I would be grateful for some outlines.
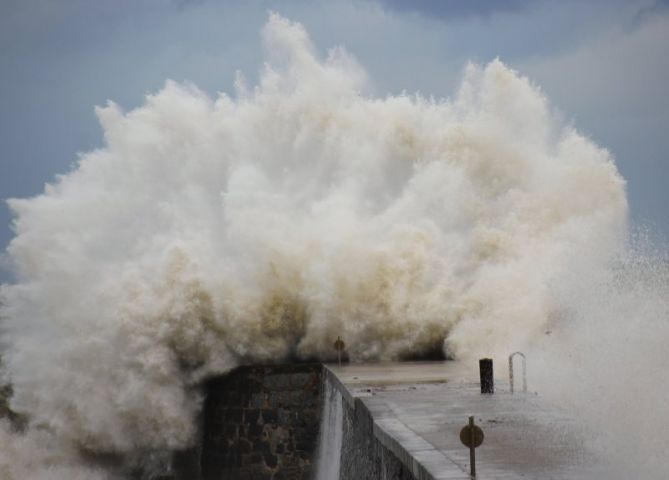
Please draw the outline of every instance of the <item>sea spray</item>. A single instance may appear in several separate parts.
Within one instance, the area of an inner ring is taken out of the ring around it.
[[[669,261],[667,244],[657,238],[645,228],[634,230],[627,248],[605,268],[594,268],[587,258],[571,266],[569,280],[555,286],[555,295],[566,308],[551,319],[547,334],[538,338],[530,348],[528,366],[535,390],[575,415],[593,432],[593,446],[616,472],[606,477],[616,480],[635,478],[664,480],[669,470],[669,460],[664,453],[669,442],[669,418],[666,408],[669,397],[667,342],[669,338]]]
[[[126,113],[114,102],[96,110],[104,131],[105,147],[82,155],[75,167],[33,198],[10,200],[16,235],[7,249],[19,281],[2,287],[5,373],[14,386],[13,408],[31,418],[26,437],[49,453],[46,460],[25,459],[29,474],[19,475],[21,455],[2,459],[13,464],[10,478],[38,478],[37,469],[69,468],[80,451],[102,456],[183,448],[194,440],[194,419],[201,406],[200,383],[207,376],[224,373],[238,364],[298,357],[332,359],[332,340],[341,334],[352,361],[393,359],[432,350],[437,343],[458,359],[506,354],[543,335],[553,315],[564,310],[558,288],[574,259],[586,258],[596,272],[622,249],[627,213],[624,184],[608,152],[556,119],[539,89],[499,61],[466,68],[459,92],[450,101],[403,95],[377,98],[367,93],[364,69],[344,50],[336,47],[321,59],[302,26],[272,14],[263,32],[269,60],[252,89],[239,76],[235,94],[211,98],[193,85],[169,82],[140,107]],[[82,467],[82,476],[99,474]],[[3,445],[13,440],[3,433]]]
[[[316,480],[339,480],[341,452],[343,434],[343,409],[341,392],[333,386],[326,376],[323,388],[323,407],[320,427],[318,449],[316,468]]]

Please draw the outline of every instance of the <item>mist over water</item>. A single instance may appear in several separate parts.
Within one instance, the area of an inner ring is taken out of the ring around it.
[[[33,198],[11,200],[16,234],[7,251],[20,280],[1,288],[5,376],[15,386],[12,408],[30,416],[29,430],[21,435],[0,428],[0,471],[8,478],[106,478],[119,473],[84,465],[79,450],[137,458],[137,452],[183,448],[193,441],[201,380],[244,363],[299,358],[332,359],[332,340],[341,334],[352,361],[390,360],[431,351],[436,344],[456,359],[474,359],[481,355],[502,356],[519,349],[534,348],[543,356],[533,364],[545,372],[564,366],[551,385],[587,383],[585,370],[615,369],[619,381],[608,385],[619,389],[653,377],[647,371],[631,372],[610,347],[618,345],[657,370],[662,338],[666,338],[666,273],[657,274],[653,257],[641,257],[627,246],[627,207],[624,183],[608,153],[555,116],[538,87],[497,60],[485,66],[467,65],[459,91],[448,101],[408,95],[377,97],[367,93],[365,70],[341,47],[319,55],[302,26],[272,14],[262,32],[268,57],[257,86],[248,86],[240,74],[234,92],[213,99],[192,85],[169,82],[140,107],[126,113],[113,103],[96,110],[104,131],[105,147],[82,155],[76,167]],[[610,414],[626,411],[616,396]],[[649,324],[653,349],[645,348]],[[568,365],[577,365],[579,374],[571,376]],[[648,411],[661,405],[649,400]]]
[[[666,409],[669,394],[667,344],[669,336],[669,261],[667,245],[645,229],[640,229],[631,236],[628,247],[604,269],[594,270],[586,258],[580,268],[573,268],[570,280],[562,283],[559,294],[568,309],[554,319],[551,334],[534,342],[530,349],[531,359],[528,368],[536,390],[562,407],[569,408],[593,433],[592,447],[614,471],[605,478],[624,479],[635,478],[664,479],[669,471],[669,460],[665,453],[669,440],[669,416]]]

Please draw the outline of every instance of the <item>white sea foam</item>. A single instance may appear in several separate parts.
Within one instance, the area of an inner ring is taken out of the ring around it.
[[[457,359],[507,354],[541,338],[557,314],[572,307],[562,288],[584,260],[597,273],[623,250],[627,212],[624,183],[609,153],[554,117],[541,90],[499,61],[466,68],[460,89],[451,100],[436,101],[419,96],[373,97],[366,93],[364,69],[340,47],[320,58],[302,26],[273,14],[262,32],[269,58],[256,87],[248,87],[240,75],[235,94],[212,99],[192,85],[169,82],[140,107],[125,113],[114,102],[96,110],[104,131],[105,147],[82,156],[74,170],[60,177],[36,198],[11,200],[16,234],[7,251],[20,280],[2,288],[6,375],[14,387],[13,408],[30,416],[29,435],[51,435],[64,453],[61,460],[51,447],[48,465],[66,468],[76,449],[118,453],[178,448],[193,441],[195,416],[202,403],[196,387],[208,375],[222,373],[241,363],[296,357],[332,358],[332,340],[341,334],[353,361],[397,358],[430,350],[436,343]]]
[[[331,382],[326,380],[323,387],[323,401],[316,460],[316,480],[338,480],[340,473],[341,452],[343,436],[343,399],[341,394],[338,389],[333,386]]]

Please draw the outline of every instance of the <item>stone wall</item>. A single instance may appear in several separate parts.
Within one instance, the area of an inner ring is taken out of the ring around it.
[[[342,450],[341,455],[340,480],[378,479],[391,480],[415,480],[415,478],[396,456],[389,450],[375,437],[372,417],[362,401],[356,399],[353,409],[348,402],[343,402],[344,413]]]
[[[203,480],[311,480],[317,444],[321,402],[322,366],[318,364],[291,364],[285,365],[240,367],[225,376],[209,382],[203,416],[203,435],[200,462]]]
[[[325,366],[323,374],[324,381],[341,393],[343,414],[339,480],[355,480],[359,479],[374,480],[435,480],[445,474],[450,478],[463,478],[459,469],[454,475],[449,466],[448,472],[442,469],[444,459],[442,454],[403,424],[391,407],[382,397],[371,394],[356,396],[344,386],[334,373]],[[435,467],[439,473],[434,475]]]

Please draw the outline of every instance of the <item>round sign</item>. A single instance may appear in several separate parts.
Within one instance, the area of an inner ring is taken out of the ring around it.
[[[339,351],[340,351],[344,350],[345,346],[344,342],[342,341],[340,337],[338,337],[334,344],[334,348]]]
[[[484,435],[482,429],[476,425],[473,425],[473,432],[474,448],[479,447],[483,443]],[[461,429],[460,434],[460,439],[463,444],[468,447],[471,447],[471,433],[470,428],[472,428],[468,425]]]

